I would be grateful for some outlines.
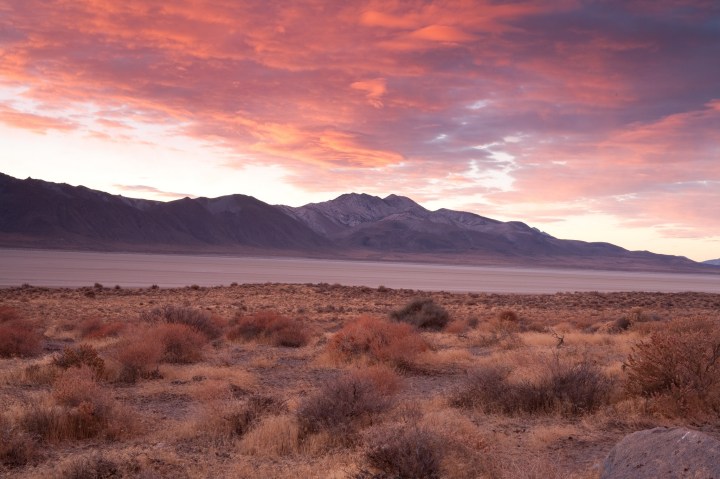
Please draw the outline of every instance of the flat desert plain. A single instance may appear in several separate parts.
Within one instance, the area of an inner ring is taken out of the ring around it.
[[[720,295],[709,293],[606,293],[506,294],[433,292],[384,287],[267,283],[218,287],[136,288],[100,284],[80,288],[8,287],[0,290],[0,477],[118,478],[297,477],[320,478],[597,478],[604,455],[625,434],[657,426],[684,425],[720,437],[720,364]]]
[[[232,283],[337,283],[356,286],[407,288],[429,291],[520,293],[551,293],[567,291],[638,291],[677,292],[690,291],[720,293],[720,267],[717,274],[692,274],[564,269],[487,266],[466,266],[420,263],[384,262],[289,258],[268,258],[208,255],[152,254],[0,249],[0,287],[28,284],[36,286],[75,287],[91,285],[97,282],[110,286],[143,287],[154,285],[172,287],[196,284],[202,286],[228,285]]]

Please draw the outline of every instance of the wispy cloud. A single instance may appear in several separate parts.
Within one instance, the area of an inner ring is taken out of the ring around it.
[[[116,184],[112,186],[117,190],[131,194],[129,195],[147,194],[160,199],[178,199],[187,197],[194,198],[196,197],[191,194],[164,191],[154,187],[145,185],[128,185]]]

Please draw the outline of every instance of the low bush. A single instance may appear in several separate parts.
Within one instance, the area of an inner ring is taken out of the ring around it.
[[[0,305],[0,324],[9,322],[18,321],[22,318],[21,317],[20,313],[14,308],[10,306],[4,305]]]
[[[0,465],[9,468],[16,468],[24,466],[29,463],[38,456],[37,445],[28,434],[20,430],[12,425],[9,419],[0,414]]]
[[[0,310],[0,357],[30,357],[38,355],[41,351],[42,347],[42,335],[30,322],[26,320],[13,308],[3,306]]]
[[[141,314],[141,319],[147,322],[154,323],[163,322],[173,324],[181,324],[189,327],[196,331],[201,333],[211,340],[217,339],[222,336],[221,320],[206,312],[195,309],[168,305],[161,308],[157,308],[145,313]]]
[[[405,427],[401,428],[387,428],[377,433],[368,441],[367,450],[365,455],[371,467],[379,470],[388,477],[400,479],[439,479],[441,475],[442,446],[440,440],[431,432],[421,427]]]
[[[125,328],[125,324],[117,321],[105,321],[96,317],[86,319],[80,323],[79,328],[81,337],[85,339],[100,339],[108,337],[117,337]]]
[[[519,323],[519,317],[515,311],[507,309],[509,310],[503,310],[497,313],[496,317],[499,322],[510,323]]]
[[[84,365],[90,368],[98,379],[104,376],[105,362],[99,355],[96,349],[92,346],[83,344],[76,347],[66,347],[61,354],[53,359],[53,364],[63,369],[74,367],[80,368]]]
[[[227,336],[231,340],[256,340],[277,346],[292,347],[300,347],[306,345],[309,340],[309,335],[303,322],[298,319],[292,319],[271,311],[267,311],[249,315],[238,314],[232,322],[232,327]]]
[[[54,384],[51,392],[52,402],[37,403],[22,418],[23,425],[28,432],[49,442],[60,442],[66,440],[81,440],[100,436],[117,437],[128,427],[128,417],[118,413],[117,405],[110,392],[95,382],[93,371],[86,366],[66,370],[59,375]]]
[[[488,413],[519,414],[524,413],[559,413],[567,415],[579,415],[592,412],[608,402],[611,389],[611,381],[605,377],[597,366],[587,361],[569,365],[561,362],[557,359],[545,365],[537,381],[526,381],[512,382],[508,380],[509,368],[490,366],[478,369],[469,375],[465,385],[454,394],[450,401],[451,405],[464,408],[476,408]]]
[[[668,325],[665,329],[655,332],[646,340],[636,345],[624,365],[626,376],[625,386],[628,393],[652,399],[656,405],[662,405],[660,412],[670,415],[700,414],[720,411],[720,327],[710,322],[697,321],[692,324],[677,322]]]
[[[393,323],[380,319],[368,316],[363,316],[347,324],[329,340],[327,350],[331,356],[342,361],[348,361],[365,358],[371,362],[388,363],[400,369],[412,369],[417,356],[428,349],[428,345],[411,325],[404,323]]]
[[[198,437],[203,438],[209,443],[217,446],[233,444],[236,439],[243,437],[255,427],[264,417],[286,414],[288,409],[285,403],[273,397],[257,394],[253,394],[241,400],[221,401],[212,401],[207,404],[204,414],[199,418],[197,425],[194,429]]]
[[[158,368],[164,353],[164,345],[142,331],[138,332],[122,340],[117,346],[115,350],[114,355],[121,367],[118,379],[123,382],[133,383],[140,379],[149,379],[159,376]]]
[[[429,298],[418,298],[413,300],[401,309],[390,313],[390,318],[394,321],[406,323],[410,324],[420,329],[437,330],[441,330],[447,325],[450,320],[449,313],[441,306],[435,303],[433,299]]]
[[[98,454],[90,456],[82,457],[75,460],[68,465],[65,470],[62,477],[64,479],[107,479],[120,478],[124,477],[121,469],[121,465],[116,462],[101,455]]]
[[[362,421],[371,422],[373,415],[386,411],[393,403],[392,394],[386,392],[372,375],[356,371],[328,382],[319,391],[303,400],[300,405],[297,412],[300,433],[301,437],[324,430],[330,431],[339,441],[348,443],[351,439],[356,426]]]
[[[20,380],[27,384],[48,386],[52,384],[55,380],[59,371],[57,367],[51,363],[49,364],[31,364],[26,366],[19,377]]]
[[[87,455],[79,457],[69,462],[62,470],[61,479],[102,479],[143,478],[147,479],[159,477],[149,471],[145,470],[135,458],[109,457],[102,453],[94,452]]]
[[[197,362],[203,359],[202,349],[208,342],[208,338],[196,330],[184,324],[160,323],[149,327],[139,328],[119,342],[114,351],[114,357],[120,363],[121,369],[118,379],[123,382],[133,383],[140,379],[150,379],[159,377],[158,367],[161,362],[169,363],[188,364]]]
[[[279,414],[287,412],[287,407],[285,403],[269,396],[259,395],[251,395],[244,403],[241,408],[226,416],[225,419],[229,426],[233,436],[243,436],[264,416],[272,414]]]
[[[162,362],[187,364],[197,362],[203,359],[202,349],[209,339],[201,333],[191,327],[184,324],[169,324],[160,324],[150,329],[148,333],[150,339],[155,341],[162,345],[163,351],[161,359]]]

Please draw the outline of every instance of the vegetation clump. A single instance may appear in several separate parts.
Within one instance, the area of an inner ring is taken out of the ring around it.
[[[669,415],[700,415],[720,412],[720,328],[712,321],[694,321],[692,322],[674,322],[662,330],[652,333],[647,340],[638,343],[623,366],[627,376],[626,387],[628,393],[651,399],[658,412]]]
[[[38,456],[37,444],[27,433],[14,426],[8,418],[0,413],[0,465],[4,466],[11,469],[22,467],[29,463]]]
[[[593,412],[603,405],[608,403],[612,383],[595,365],[588,361],[583,361],[573,364],[563,363],[557,358],[543,366],[539,379],[533,380],[509,381],[510,369],[506,367],[488,366],[476,369],[468,377],[465,385],[456,392],[450,401],[451,405],[458,407],[480,409],[487,413],[498,413],[507,414],[560,413],[566,415],[580,415]]]
[[[57,443],[67,440],[79,440],[102,436],[113,438],[120,436],[129,429],[128,417],[120,411],[110,392],[96,382],[94,373],[87,365],[79,368],[70,368],[59,375],[52,387],[50,400],[37,403],[22,418],[23,427],[30,433],[49,442]]]
[[[41,351],[42,347],[42,336],[37,330],[32,323],[20,316],[20,313],[13,308],[0,305],[0,357],[8,358],[11,357],[30,357],[38,355]]]
[[[442,329],[447,325],[450,320],[449,313],[441,306],[435,303],[433,299],[429,298],[416,298],[402,308],[394,311],[390,313],[390,317],[393,321],[407,323],[421,329],[433,330],[437,331]]]
[[[154,323],[163,322],[171,324],[179,324],[187,326],[204,335],[211,340],[217,339],[222,336],[222,330],[219,319],[206,312],[191,308],[168,305],[161,308],[156,308],[141,315],[142,319],[147,322]]]
[[[381,319],[368,316],[363,316],[347,324],[330,339],[327,348],[331,356],[343,361],[350,361],[364,358],[372,363],[387,363],[400,369],[412,369],[417,356],[428,349],[428,345],[411,325],[404,323],[392,323]]]
[[[297,413],[300,430],[302,436],[326,430],[345,442],[351,440],[355,428],[359,423],[371,421],[374,416],[389,409],[393,403],[393,395],[380,378],[371,372],[357,371],[341,376],[329,382],[316,393],[308,397],[301,403]]]
[[[366,453],[366,457],[371,467],[379,470],[388,477],[403,479],[439,479],[441,475],[441,465],[442,449],[440,441],[432,432],[424,428],[415,426],[405,427],[384,430],[370,439]]]
[[[310,336],[303,321],[289,318],[273,311],[266,311],[248,315],[238,314],[232,322],[232,326],[226,337],[231,340],[256,340],[277,346],[288,347],[302,347],[308,343]]]
[[[90,345],[83,344],[76,347],[66,347],[61,354],[53,359],[53,364],[63,369],[68,369],[72,367],[81,368],[79,367],[86,366],[92,370],[96,378],[101,378],[105,370],[105,361],[99,355],[96,349]]]

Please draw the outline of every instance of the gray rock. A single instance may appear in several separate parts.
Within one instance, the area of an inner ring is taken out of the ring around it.
[[[652,429],[639,431],[626,436],[613,447],[604,462],[601,479],[654,479],[665,478],[720,479],[720,441],[703,433],[682,428],[669,428],[659,427]]]

